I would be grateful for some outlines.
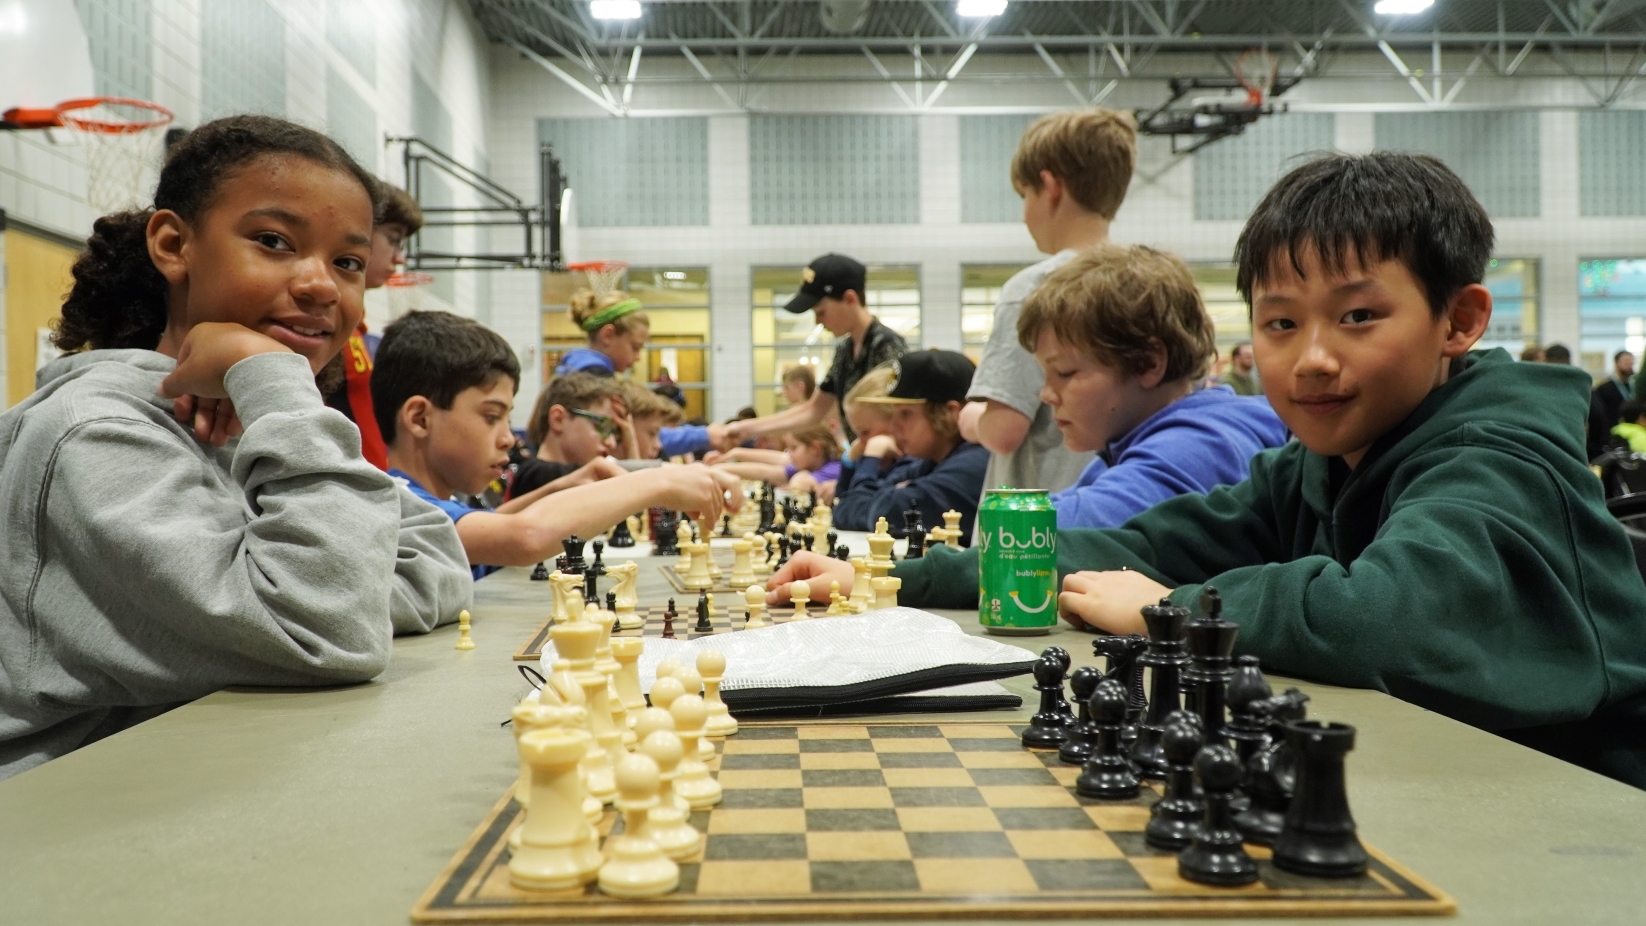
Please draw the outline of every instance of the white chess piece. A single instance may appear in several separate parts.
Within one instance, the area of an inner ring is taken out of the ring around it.
[[[756,534],[752,530],[743,534],[743,539],[751,544],[751,571],[756,578],[750,581],[756,581],[760,575],[767,574],[767,563],[766,546],[764,538]]]
[[[567,673],[572,681],[581,691],[588,708],[588,729],[595,741],[586,753],[584,763],[589,794],[606,804],[615,797],[615,782],[613,772],[616,751],[621,751],[623,736],[613,725],[608,693],[609,683],[607,677],[595,668],[595,652],[599,644],[601,627],[587,621],[574,621],[552,626],[550,632],[555,649],[568,663]]]
[[[578,593],[582,587],[582,577],[575,574],[555,573],[550,575],[550,581],[554,612],[553,617],[556,623],[576,619],[581,613],[581,597]]]
[[[663,730],[673,734],[676,728],[672,714],[660,707],[649,707],[637,713],[635,730],[641,742],[636,751],[643,751],[645,741],[653,733]],[[690,807],[683,798],[673,794],[670,788],[670,800],[683,812],[690,813]]]
[[[789,591],[791,603],[794,609],[790,618],[791,622],[809,619],[807,608],[811,592],[809,584],[803,580],[796,580],[790,584]]]
[[[691,561],[689,570],[685,578],[685,584],[688,589],[697,590],[713,587],[713,576],[710,566],[712,560],[707,542],[700,541],[687,543],[682,549],[690,548]]]
[[[856,613],[862,613],[868,609],[873,597],[872,578],[866,557],[852,557],[850,562],[854,569],[854,582],[850,598],[851,608]]]
[[[745,594],[748,616],[744,629],[758,629],[768,626],[765,616],[766,608],[766,594],[763,586],[752,584],[747,587]]]
[[[678,735],[671,730],[659,730],[651,733],[640,742],[639,751],[652,758],[660,768],[660,784],[659,805],[649,813],[643,833],[659,846],[668,857],[677,861],[684,860],[696,854],[702,844],[702,836],[687,822],[688,811],[679,806],[673,786],[679,775],[678,767],[683,758],[683,744]]]
[[[703,727],[707,714],[705,705],[699,696],[687,693],[675,699],[669,709],[676,722],[677,734],[681,740],[683,757],[679,764],[679,773],[675,783],[675,791],[686,800],[693,810],[705,810],[719,803],[723,796],[722,787],[712,775],[704,762],[695,755],[703,734]]]
[[[619,793],[615,803],[624,820],[624,832],[608,839],[606,846],[607,860],[598,869],[598,886],[603,893],[621,898],[643,898],[660,896],[676,889],[679,885],[680,869],[645,832],[648,814],[660,805],[661,773],[657,761],[644,754],[626,755],[619,763],[615,773]]]
[[[669,709],[674,700],[686,693],[686,688],[675,676],[659,676],[654,683],[649,694],[650,699],[653,706],[665,710]]]
[[[704,690],[704,684],[702,676],[693,665],[685,665],[673,677],[680,681],[686,694],[701,697]],[[708,739],[706,734],[698,738],[696,758],[705,763],[712,761],[716,754],[714,743]],[[669,705],[672,712],[673,703]]]
[[[754,582],[755,578],[753,570],[752,557],[752,543],[746,540],[739,539],[733,541],[734,563],[730,583],[735,587],[742,587]]]
[[[901,584],[901,579],[894,577],[878,577],[871,580],[875,594],[873,608],[877,610],[897,607],[897,594]]]
[[[954,549],[961,549],[960,540],[962,533],[960,525],[963,516],[958,510],[945,511],[942,517],[945,523],[945,536],[944,541],[946,545]]]
[[[612,656],[620,667],[615,679],[616,690],[622,704],[629,713],[628,724],[633,729],[635,720],[634,714],[647,706],[640,688],[638,662],[644,648],[643,638],[628,637],[614,639],[611,643]]]
[[[826,616],[838,616],[850,613],[847,605],[848,599],[839,592],[839,580],[833,580],[830,584],[830,604],[825,613]]]
[[[684,665],[680,660],[673,658],[666,658],[659,661],[654,670],[654,679],[659,680],[673,676]]]
[[[637,629],[644,625],[644,619],[636,613],[638,598],[636,588],[639,566],[638,562],[630,561],[609,568],[609,573],[617,580],[614,588],[616,612],[620,627],[625,630]]]
[[[513,851],[508,865],[511,882],[518,888],[537,891],[571,890],[596,879],[602,859],[596,834],[582,814],[582,789],[579,766],[590,745],[588,734],[580,730],[551,728],[531,731],[520,738],[519,750],[524,761],[530,766],[532,778],[530,808],[520,829],[519,847]]]
[[[705,731],[708,736],[724,737],[736,734],[738,730],[737,721],[730,715],[729,710],[719,693],[726,669],[726,660],[723,654],[716,650],[706,649],[699,652],[696,661],[696,668],[703,680],[705,692],[704,699],[707,715]]]

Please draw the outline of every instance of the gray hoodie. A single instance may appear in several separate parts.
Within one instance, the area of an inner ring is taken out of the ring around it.
[[[304,357],[272,352],[235,363],[223,380],[245,432],[222,449],[201,443],[177,420],[157,389],[175,361],[148,350],[107,350],[68,355],[40,371],[39,390],[0,419],[0,780],[188,701],[230,685],[294,686],[357,683],[376,677],[387,666],[393,633],[425,632],[471,605],[473,581],[451,519],[408,493],[361,457],[358,431],[343,415],[324,406]]]

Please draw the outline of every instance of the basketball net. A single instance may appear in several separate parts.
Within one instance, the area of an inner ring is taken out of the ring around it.
[[[118,98],[93,98],[66,102],[56,108],[61,126],[78,138],[85,151],[88,176],[87,202],[101,215],[145,207],[152,198],[152,190],[157,181],[165,128],[173,121],[173,113],[159,105],[141,100]]]
[[[590,289],[598,296],[603,296],[620,290],[628,267],[625,261],[605,260],[567,264],[568,270],[581,272],[585,275]]]
[[[390,276],[384,283],[389,303],[390,319],[396,319],[421,306],[421,300],[418,293],[419,288],[433,283],[435,279],[433,274],[424,272],[403,270]]]
[[[1240,55],[1235,64],[1235,75],[1247,93],[1247,105],[1254,107],[1262,105],[1268,97],[1278,74],[1279,58],[1264,49],[1249,49]]]

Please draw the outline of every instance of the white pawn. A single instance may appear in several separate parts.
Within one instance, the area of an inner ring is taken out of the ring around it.
[[[744,539],[751,544],[751,556],[752,572],[757,576],[768,574],[766,544],[764,538],[751,531],[744,534]]]
[[[598,885],[602,892],[615,897],[632,898],[657,897],[675,890],[679,884],[680,869],[645,832],[648,814],[660,805],[659,792],[661,787],[660,768],[655,760],[644,754],[626,755],[619,763],[615,771],[618,793],[615,804],[624,817],[624,832],[608,839],[606,847],[607,861],[598,869]]]
[[[695,810],[705,810],[719,803],[723,796],[722,788],[702,760],[696,758],[697,745],[701,740],[707,712],[701,698],[693,694],[684,694],[674,700],[669,709],[676,722],[677,734],[682,744],[683,757],[680,762],[678,775],[675,781],[675,790]]]
[[[811,592],[809,584],[801,579],[790,583],[789,594],[794,610],[790,618],[791,622],[810,619],[807,613],[807,605],[809,601]]]
[[[602,860],[596,834],[582,814],[583,788],[579,766],[589,746],[590,736],[581,730],[551,728],[531,731],[520,738],[519,751],[532,770],[530,808],[520,829],[519,846],[512,853],[508,867],[512,884],[525,890],[548,891],[575,889],[596,879]]]
[[[758,629],[768,626],[765,616],[766,610],[766,594],[762,586],[753,584],[747,587],[745,594],[748,616],[744,629]]]
[[[749,541],[740,539],[732,541],[732,546],[734,553],[734,564],[730,582],[732,586],[739,587],[746,586],[755,580],[752,562],[752,545]]]
[[[661,783],[658,806],[648,814],[643,834],[656,843],[664,854],[677,861],[689,858],[698,852],[703,839],[687,820],[688,812],[677,805],[673,784],[678,778],[678,766],[682,759],[683,746],[679,737],[672,731],[660,730],[650,734],[641,741],[639,751],[653,759],[659,767]]]
[[[832,580],[830,584],[830,604],[825,613],[826,616],[837,616],[849,614],[848,599],[839,593],[839,580]]]
[[[685,694],[701,697],[704,688],[702,676],[693,666],[687,666],[679,670],[674,677],[681,682]],[[707,738],[706,734],[698,739],[696,756],[698,760],[707,763],[713,760],[717,754],[713,742]],[[670,710],[674,706],[671,701]]]
[[[659,661],[654,671],[654,678],[658,680],[665,678],[672,677],[684,664],[679,660],[671,657]]]
[[[871,580],[875,594],[873,608],[877,610],[898,607],[897,594],[901,584],[901,579],[894,577],[878,577]]]
[[[629,714],[627,722],[631,729],[634,725],[633,713],[646,707],[646,702],[640,688],[638,662],[644,648],[644,639],[631,637],[612,639],[610,652],[620,668],[614,680],[620,703]]]
[[[662,730],[674,734],[676,729],[672,713],[659,707],[649,707],[637,713],[635,731],[642,745],[651,734]],[[672,785],[665,789],[676,806],[683,812],[689,813],[690,808],[684,799],[673,793]]]
[[[697,655],[696,668],[703,680],[705,691],[704,697],[707,714],[705,729],[706,735],[721,737],[733,735],[738,731],[738,725],[719,693],[726,667],[726,660],[723,654],[715,650],[705,649]]]
[[[674,700],[686,693],[686,688],[674,675],[658,677],[654,683],[649,695],[653,707],[669,710]],[[684,668],[677,663],[677,671]]]

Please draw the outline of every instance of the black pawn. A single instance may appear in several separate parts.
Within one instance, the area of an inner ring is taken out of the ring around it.
[[[1079,714],[1076,724],[1068,730],[1068,737],[1059,749],[1059,761],[1070,765],[1083,765],[1096,748],[1099,731],[1092,718],[1089,702],[1103,676],[1097,668],[1088,666],[1077,669],[1071,677],[1070,686]]]
[[[788,562],[791,552],[791,545],[788,536],[785,534],[778,537],[778,544],[780,556],[776,565],[780,568]]]
[[[1241,767],[1237,755],[1226,746],[1214,744],[1202,748],[1194,762],[1195,773],[1204,792],[1205,806],[1204,821],[1192,844],[1178,856],[1178,870],[1180,877],[1193,882],[1222,886],[1236,886],[1255,882],[1259,875],[1256,863],[1244,849],[1242,836],[1234,824],[1230,803],[1241,777]]]
[[[676,639],[673,627],[673,620],[677,615],[675,603],[675,599],[669,597],[663,616],[663,623],[661,635],[662,639]]]
[[[544,562],[540,561],[531,572],[530,577],[531,581],[544,581],[548,580],[550,574]]]
[[[656,523],[654,533],[654,545],[653,554],[659,556],[678,556],[680,552],[675,531],[677,524],[671,512],[665,511]]]
[[[603,541],[597,539],[591,544],[594,551],[594,559],[585,570],[587,575],[597,578],[606,576],[608,572],[603,562],[603,552],[606,545]]]
[[[609,590],[606,595],[606,607],[609,612],[612,613],[614,618],[611,633],[616,634],[622,630],[620,618],[617,617],[615,611],[615,592]]]
[[[831,553],[837,548],[839,536],[837,532],[832,530],[827,532],[825,536],[826,544],[825,550]]]
[[[554,569],[556,573],[566,574],[566,555],[563,553],[556,556],[554,560]]]
[[[1082,796],[1105,800],[1127,800],[1137,797],[1141,787],[1121,744],[1120,735],[1127,707],[1125,685],[1114,679],[1105,678],[1098,684],[1089,702],[1093,722],[1098,730],[1098,742],[1076,782],[1076,793]]]
[[[1272,696],[1272,689],[1262,673],[1258,657],[1249,655],[1237,657],[1234,675],[1228,686],[1226,699],[1230,717],[1224,728],[1224,735],[1240,757],[1244,766],[1268,743],[1265,721],[1250,708],[1255,703]]]
[[[1067,664],[1058,660],[1055,655],[1046,652],[1035,664],[1032,671],[1036,682],[1035,689],[1041,692],[1040,710],[1031,718],[1029,727],[1022,736],[1022,743],[1026,748],[1058,748],[1068,737],[1066,718],[1070,711],[1064,696],[1063,686]]]
[[[693,631],[699,634],[713,633],[707,590],[701,590],[696,608],[697,621]]]
[[[636,541],[628,526],[628,522],[626,518],[619,521],[609,534],[609,546],[616,548],[630,548],[636,546]]]
[[[844,562],[849,562],[850,558],[850,551],[848,545],[844,544],[840,544],[834,548],[833,555],[835,559]]]
[[[731,516],[728,514],[723,514],[721,531],[719,537],[728,538],[733,536],[730,525]]]
[[[1247,709],[1265,725],[1268,743],[1247,762],[1243,789],[1250,805],[1236,816],[1236,822],[1249,842],[1272,847],[1280,836],[1293,796],[1296,780],[1296,757],[1286,739],[1286,724],[1305,718],[1308,696],[1292,687],[1286,693],[1251,703]]]
[[[903,514],[905,526],[905,535],[909,539],[904,559],[916,559],[923,558],[925,536],[925,532],[918,509],[907,509]]]
[[[1368,857],[1358,838],[1346,795],[1344,757],[1354,747],[1355,729],[1347,724],[1298,721],[1287,726],[1287,741],[1298,762],[1297,784],[1284,827],[1274,847],[1273,863],[1283,870],[1301,875],[1330,878],[1354,877],[1366,873]]]
[[[1162,599],[1158,605],[1144,607],[1141,612],[1149,635],[1145,652],[1136,659],[1140,669],[1146,667],[1152,670],[1148,703],[1131,755],[1143,778],[1158,779],[1165,777],[1166,764],[1161,748],[1161,739],[1168,716],[1180,708],[1180,670],[1189,662],[1182,640],[1183,631],[1189,617],[1188,610],[1171,604],[1170,599]]]
[[[1164,794],[1151,808],[1151,818],[1145,829],[1145,841],[1153,848],[1176,852],[1188,847],[1199,833],[1204,819],[1204,801],[1195,789],[1193,762],[1202,745],[1202,738],[1197,725],[1179,719],[1168,723],[1161,738],[1162,749],[1167,765]],[[1183,719],[1194,715],[1182,714]]]

